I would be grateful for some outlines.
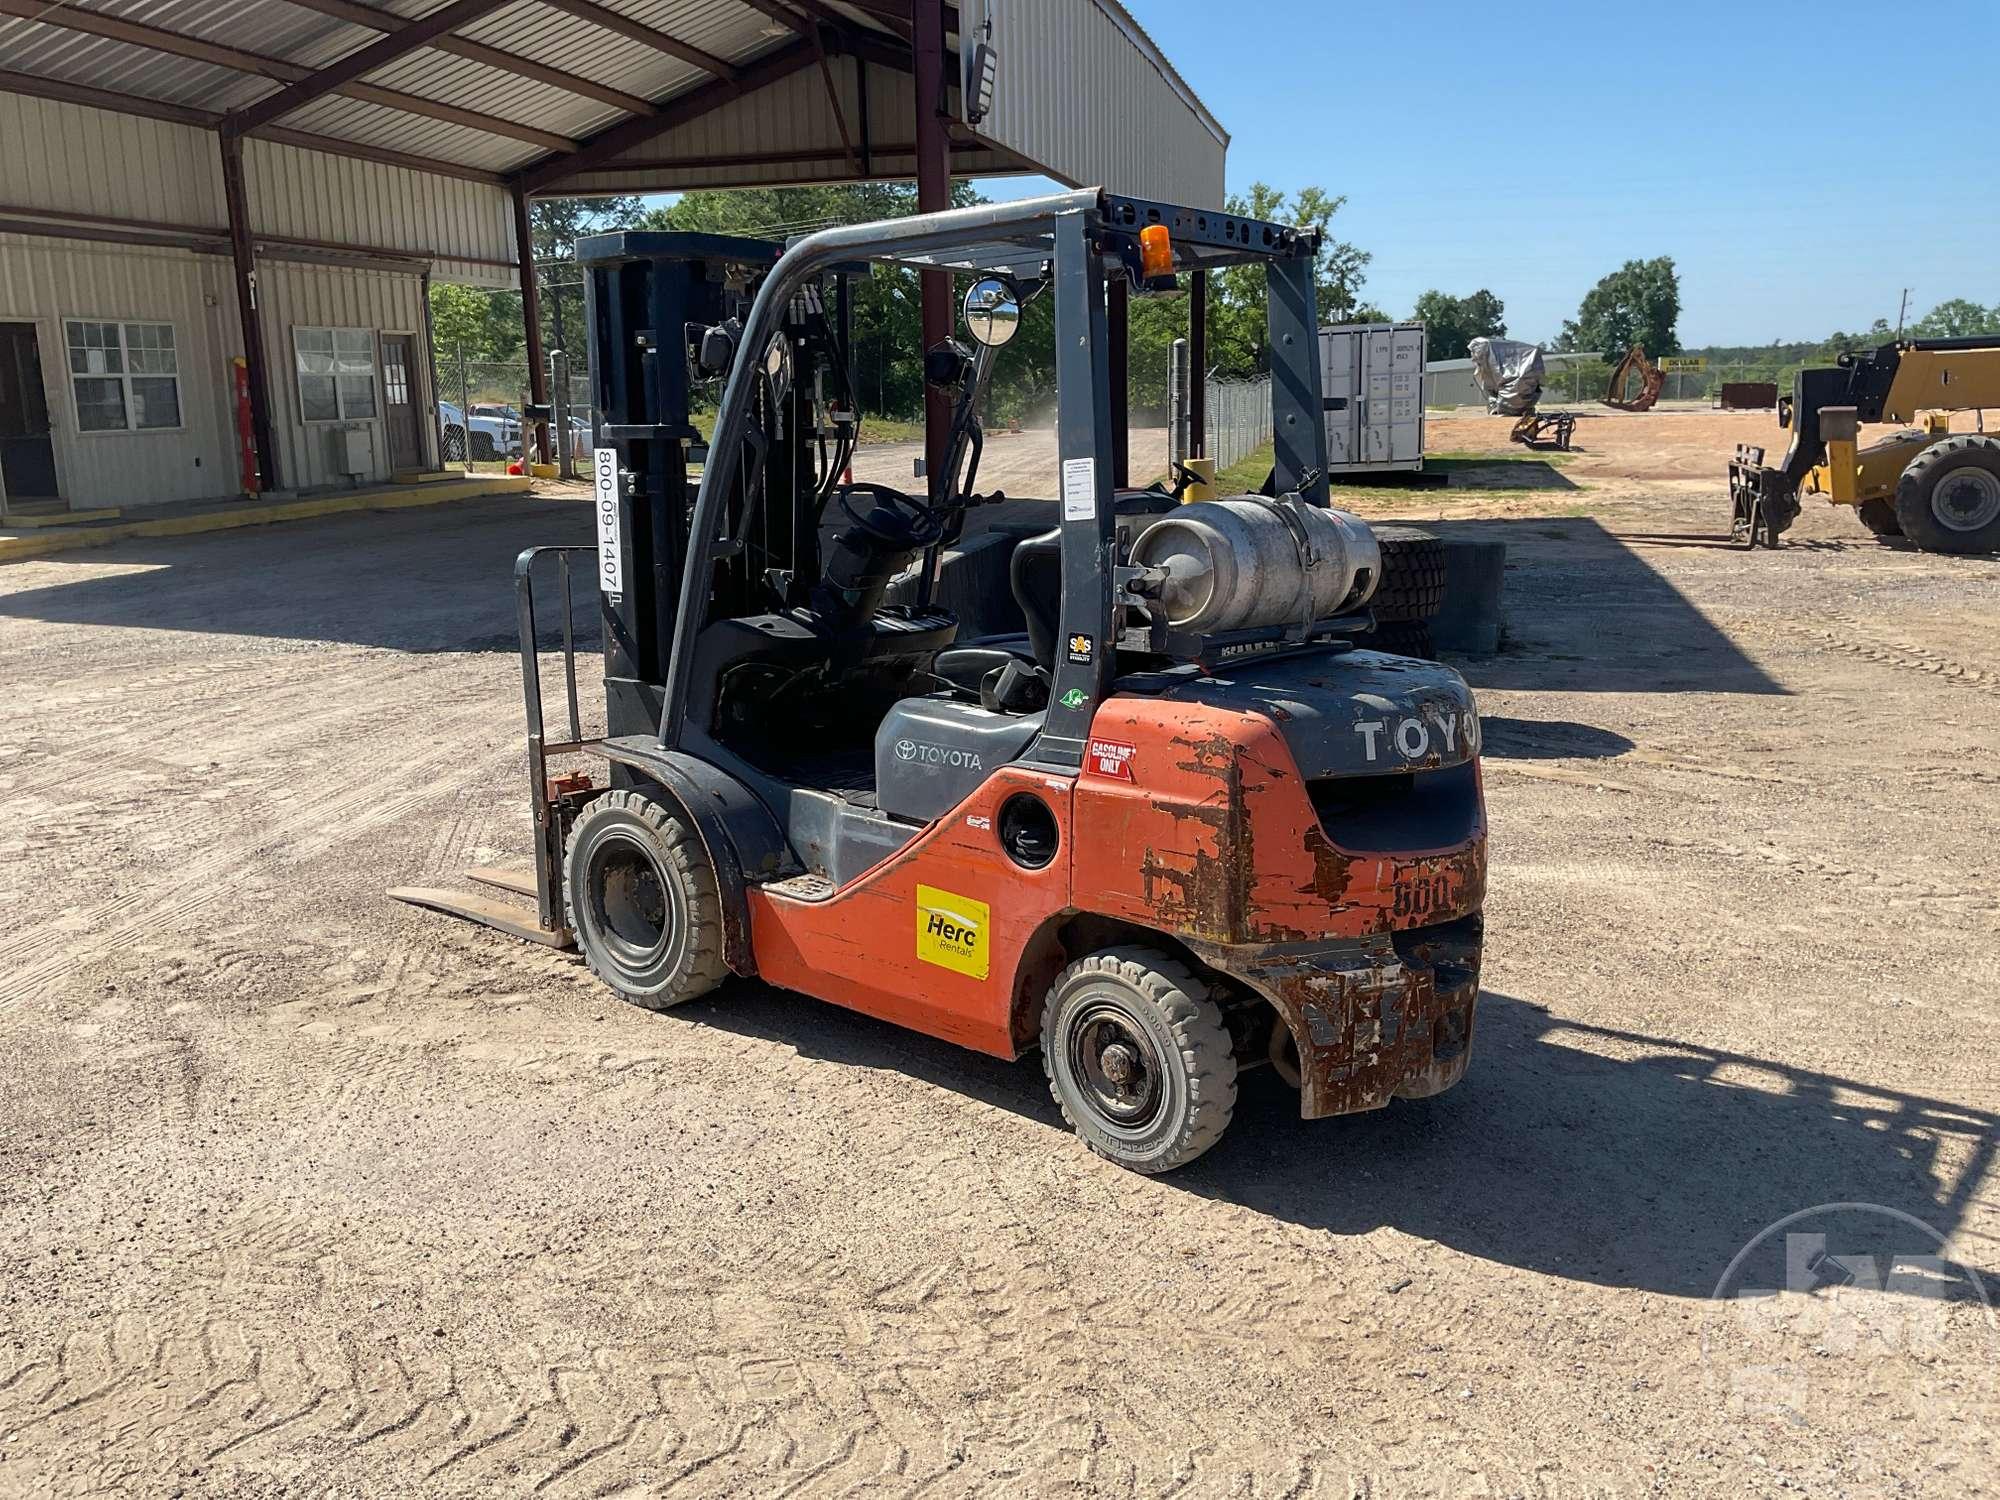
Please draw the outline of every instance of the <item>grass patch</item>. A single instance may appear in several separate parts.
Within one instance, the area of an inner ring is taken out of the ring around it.
[[[1257,494],[1272,469],[1275,457],[1274,444],[1264,444],[1226,469],[1218,471],[1215,483],[1217,494]]]

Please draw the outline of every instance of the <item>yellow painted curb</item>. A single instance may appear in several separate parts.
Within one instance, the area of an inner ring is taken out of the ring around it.
[[[226,511],[201,512],[99,526],[80,527],[26,536],[0,537],[0,561],[27,559],[61,551],[100,546],[135,537],[171,537],[312,519],[371,510],[413,508],[461,500],[520,493],[529,489],[534,481],[524,477],[498,476],[443,483],[429,483],[404,489],[317,497],[295,501],[253,504]]]
[[[4,524],[8,527],[44,528],[113,520],[124,514],[120,508],[103,508],[83,511],[56,510],[39,513],[15,513],[6,517]]]

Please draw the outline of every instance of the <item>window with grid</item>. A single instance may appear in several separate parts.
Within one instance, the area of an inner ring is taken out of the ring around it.
[[[378,416],[375,335],[368,329],[298,327],[294,329],[295,358],[301,417],[306,423],[373,418]]]
[[[182,422],[174,328],[171,324],[84,320],[66,320],[66,344],[79,430],[86,433],[180,429]]]

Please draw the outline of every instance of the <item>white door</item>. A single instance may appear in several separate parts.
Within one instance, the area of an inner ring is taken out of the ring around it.
[[[1365,334],[1365,362],[1366,402],[1363,412],[1363,459],[1370,464],[1388,462],[1392,456],[1393,389],[1395,332],[1385,328]]]
[[[1320,340],[1324,410],[1329,465],[1335,468],[1361,462],[1358,446],[1359,426],[1361,335],[1341,332],[1321,332]]]
[[[1391,366],[1389,456],[1395,462],[1420,460],[1422,453],[1424,334],[1419,326],[1394,329]]]

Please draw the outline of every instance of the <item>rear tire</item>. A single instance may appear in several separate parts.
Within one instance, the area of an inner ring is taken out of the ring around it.
[[[1861,501],[1855,509],[1863,525],[1873,534],[1879,537],[1898,537],[1904,534],[1893,501],[1881,499]]]
[[[1904,534],[1926,551],[1974,555],[2000,550],[2000,440],[1984,436],[1968,435],[1943,439],[1921,452],[1904,470],[1897,483],[1895,510]]]
[[[1358,642],[1366,649],[1396,655],[1432,660],[1436,659],[1435,647],[1428,620],[1386,622]]]
[[[1379,622],[1423,621],[1437,614],[1443,603],[1446,585],[1445,547],[1442,539],[1427,530],[1403,525],[1379,525],[1371,527],[1379,543],[1383,574],[1369,605]]]
[[[679,814],[635,791],[616,790],[595,799],[579,815],[569,837],[563,868],[567,922],[590,969],[629,1002],[651,1010],[666,1010],[713,990],[729,972],[723,958],[719,895],[716,878],[697,835]]]
[[[1041,1023],[1042,1056],[1052,1094],[1070,1125],[1092,1150],[1116,1164],[1144,1174],[1164,1173],[1193,1161],[1222,1138],[1234,1109],[1237,1071],[1231,1041],[1208,983],[1178,960],[1148,947],[1120,946],[1087,955],[1066,968],[1049,991]]]

